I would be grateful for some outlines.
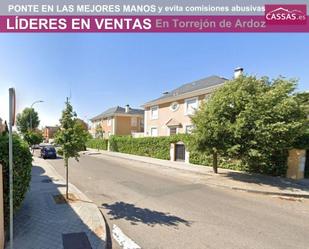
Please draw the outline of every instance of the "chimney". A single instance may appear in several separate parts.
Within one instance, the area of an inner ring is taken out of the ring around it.
[[[243,71],[244,69],[240,67],[237,67],[234,71],[234,77],[235,79],[243,75]]]
[[[125,112],[128,113],[130,109],[130,107],[128,103],[125,107]]]

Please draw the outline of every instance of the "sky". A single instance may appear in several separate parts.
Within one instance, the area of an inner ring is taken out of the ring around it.
[[[230,33],[220,34],[197,34],[187,33],[165,34],[98,34],[0,34],[0,117],[4,120],[8,118],[8,88],[15,87],[17,94],[17,112],[21,112],[25,107],[29,107],[35,101],[44,100],[33,107],[38,111],[41,122],[40,126],[58,124],[66,97],[70,97],[74,109],[80,118],[87,120],[111,107],[128,105],[138,108],[144,103],[160,96],[163,92],[171,90],[183,84],[212,75],[222,76],[228,78],[232,78],[234,68],[241,66],[246,74],[250,75],[275,77],[282,76],[299,79],[298,91],[309,90],[309,34],[234,34]]]

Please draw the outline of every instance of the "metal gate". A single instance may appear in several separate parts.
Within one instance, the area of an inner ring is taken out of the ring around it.
[[[175,149],[175,160],[178,161],[185,161],[185,148],[184,144],[176,144]]]

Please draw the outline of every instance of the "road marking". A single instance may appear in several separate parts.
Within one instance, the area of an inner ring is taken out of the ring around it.
[[[113,226],[113,230],[112,231],[113,237],[119,244],[123,249],[140,249],[142,248],[138,245],[121,231],[121,230],[118,226],[114,224]]]

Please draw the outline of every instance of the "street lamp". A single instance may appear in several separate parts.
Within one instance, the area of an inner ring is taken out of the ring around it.
[[[32,111],[33,105],[36,105],[34,104],[45,102],[42,100],[38,100],[34,102],[31,104],[30,120],[30,130],[32,130]]]

